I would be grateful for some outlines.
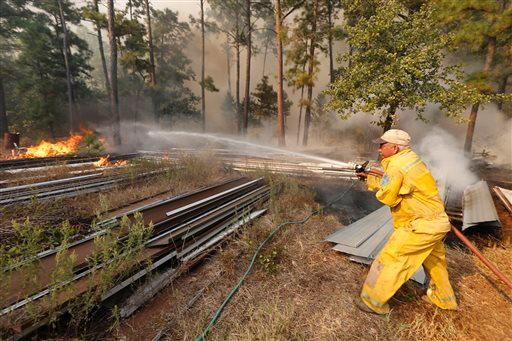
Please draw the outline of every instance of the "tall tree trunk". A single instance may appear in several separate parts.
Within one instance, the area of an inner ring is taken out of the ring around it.
[[[0,139],[3,139],[5,133],[9,131],[8,127],[8,123],[6,109],[6,105],[4,87],[3,81],[2,70],[0,70]]]
[[[262,74],[262,78],[265,76],[266,72],[266,63],[268,51],[268,47],[270,38],[269,39],[270,35],[271,34],[267,34],[265,42],[265,46],[263,59]]]
[[[304,90],[304,85],[302,85],[301,88],[301,93],[299,107],[299,118],[297,131],[296,144],[299,145],[300,137],[301,125],[303,109]]]
[[[206,125],[205,108],[205,36],[204,13],[204,0],[200,0],[201,16],[201,44],[202,48],[201,55],[201,113],[202,127],[202,131],[205,132]]]
[[[382,125],[383,129],[383,132],[385,132],[391,129],[394,123],[394,119],[398,105],[396,104],[391,104],[388,110],[385,120]]]
[[[69,57],[68,50],[69,52],[68,34],[62,6],[62,0],[57,0],[59,8],[59,12],[61,25],[63,36],[63,49],[64,59],[66,71],[67,87],[68,97],[68,109],[69,125],[69,129],[70,133],[74,131],[74,115],[72,85],[70,65]]]
[[[229,36],[230,35],[226,34],[226,52],[227,72],[227,79],[228,93],[231,97],[232,92],[231,79],[231,60],[229,40]]]
[[[149,0],[145,0],[145,7],[147,27],[148,38],[149,58],[150,65],[149,72],[150,81],[151,89],[151,98],[154,118],[156,123],[158,123],[159,117],[158,112],[158,108],[156,96],[156,86],[157,82],[156,75],[156,69],[154,53],[154,48],[152,32],[151,13],[150,7]]]
[[[471,152],[474,133],[476,122],[478,112],[480,103],[477,102],[473,104],[470,115],[467,130],[465,141],[464,148],[465,153],[470,154]],[[487,77],[492,64],[494,58],[496,47],[496,37],[491,37],[488,42],[487,47],[485,61],[483,71]]]
[[[149,54],[150,70],[149,74],[150,78],[150,82],[152,86],[155,86],[157,82],[156,79],[156,71],[154,53],[154,49],[152,31],[151,16],[149,0],[145,0],[146,20],[147,21],[148,39]]]
[[[114,0],[108,0],[108,12],[107,16],[108,22],[108,31],[110,47],[110,60],[111,64],[110,71],[111,93],[110,97],[111,107],[111,111],[113,126],[113,140],[115,146],[121,146],[120,126],[119,101],[118,96],[117,61],[117,44],[114,20],[115,15],[114,6]]]
[[[132,0],[128,0],[128,5],[130,20],[133,20],[133,7]]]
[[[329,65],[329,69],[330,83],[334,83],[335,79],[334,74],[334,68],[333,47],[332,22],[332,0],[327,0],[328,12],[328,43]]]
[[[285,146],[285,127],[283,101],[283,58],[282,35],[282,15],[281,2],[280,0],[276,0],[275,19],[277,53],[277,60],[278,58],[277,69],[278,82],[277,93],[277,102],[278,113],[277,118],[278,122],[278,129],[277,133],[279,146]]]
[[[250,98],[250,84],[251,62],[252,46],[251,37],[252,33],[251,22],[251,0],[246,0],[246,27],[247,33],[246,66],[245,91],[244,105],[243,120],[243,127],[242,132],[244,136],[247,132],[248,126],[248,121]]]
[[[297,133],[296,144],[299,145],[301,125],[302,116],[304,105],[303,106],[304,94],[304,89],[305,85],[306,84],[302,83],[301,88],[301,93],[299,107],[299,119]],[[303,74],[305,72],[306,62],[302,64],[302,70]],[[308,46],[307,41],[306,42],[305,50],[307,50]]]
[[[106,61],[102,37],[101,27],[99,23],[100,22],[96,22],[96,27],[98,42],[99,49],[102,66],[103,72],[105,79],[105,88],[108,95],[109,97],[110,95],[110,83],[108,75],[108,71]],[[94,0],[94,7],[95,11],[99,13],[99,3],[98,5],[99,0]]]
[[[135,145],[139,145],[138,134],[137,136],[138,131],[137,127],[138,121],[138,114],[140,103],[139,105],[140,99],[140,89],[137,89],[135,93],[135,100],[133,114],[133,120],[134,122],[133,127],[134,141]]]
[[[313,0],[313,16],[311,26],[311,35],[309,51],[308,72],[308,89],[307,93],[308,97],[307,102],[304,120],[303,146],[307,146],[308,143],[309,125],[310,127],[311,115],[312,100],[313,82],[314,62],[315,55],[317,16],[318,4],[318,0]]]
[[[506,75],[504,76],[503,76],[499,85],[498,93],[503,94],[507,93],[506,92],[508,81],[510,75]],[[504,102],[503,100],[499,100],[497,104],[499,110],[503,110],[503,106]]]
[[[240,103],[240,33],[239,12],[239,8],[238,4],[239,4],[238,0],[237,0],[236,15],[235,28],[236,26],[236,40],[235,44],[236,54],[236,112],[237,110],[236,116],[238,120],[238,130],[239,134],[242,134],[243,120],[241,116]]]

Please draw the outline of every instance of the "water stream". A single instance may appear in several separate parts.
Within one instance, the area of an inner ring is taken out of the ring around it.
[[[259,144],[252,142],[211,134],[191,132],[181,131],[170,131],[152,130],[148,132],[148,136],[160,139],[164,139],[172,143],[172,142],[176,143],[176,138],[181,138],[185,137],[198,138],[215,142],[221,142],[221,143],[237,147],[236,151],[240,151],[240,147],[245,148],[244,151],[257,150],[259,156],[268,154],[264,154],[264,152],[270,152],[280,154],[284,154],[293,157],[317,161],[330,164],[337,167],[353,169],[355,164],[350,162],[344,162],[336,160],[298,152],[290,151],[285,149]]]

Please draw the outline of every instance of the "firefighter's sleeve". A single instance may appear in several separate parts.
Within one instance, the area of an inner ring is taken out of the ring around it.
[[[399,169],[388,169],[382,178],[380,184],[380,188],[376,194],[376,198],[383,203],[388,206],[393,207],[399,204],[402,199],[399,193],[403,180],[403,176]]]
[[[381,187],[380,186],[381,177],[376,175],[370,174],[368,174],[366,179],[367,183],[368,190],[371,191],[377,190]]]

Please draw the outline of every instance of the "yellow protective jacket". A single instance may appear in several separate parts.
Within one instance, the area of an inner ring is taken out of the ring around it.
[[[395,228],[410,228],[415,232],[436,234],[449,232],[450,224],[444,209],[444,205],[439,195],[435,180],[426,166],[415,152],[410,149],[405,149],[394,155],[384,159],[381,162],[385,172],[377,188],[376,198],[383,203],[390,206],[394,225]],[[370,175],[367,181],[370,189],[375,182]],[[437,223],[428,223],[433,221]]]

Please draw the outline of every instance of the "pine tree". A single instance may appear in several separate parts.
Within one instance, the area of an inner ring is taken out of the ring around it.
[[[250,109],[250,121],[256,124],[260,124],[262,120],[274,121],[277,115],[278,99],[278,94],[269,82],[268,76],[264,76],[256,86],[255,92],[252,92],[252,97]],[[290,109],[292,103],[288,100],[285,92],[283,92],[283,115],[289,115]]]
[[[18,29],[23,25],[25,20],[31,13],[27,6],[29,0],[5,0],[0,3],[0,58],[0,139],[3,139],[4,134],[10,131],[7,116],[7,106],[6,93],[4,89],[4,80],[10,72],[7,72],[6,64],[12,64],[12,58],[4,51],[10,51],[13,47],[18,33]]]
[[[184,52],[191,38],[192,33],[189,24],[178,19],[178,13],[165,8],[163,11],[155,10],[154,15],[154,29],[155,55],[156,62],[158,66],[158,77],[159,81],[158,86],[157,98],[159,105],[159,115],[167,118],[171,123],[181,118],[196,120],[201,120],[201,113],[197,109],[199,98],[192,93],[185,83],[195,79],[195,75],[191,67],[191,62]],[[214,91],[215,89],[212,79],[205,77],[205,90]]]
[[[108,5],[107,20],[110,49],[110,63],[111,61],[110,74],[111,91],[110,95],[111,111],[113,126],[113,137],[114,145],[118,146],[121,145],[120,124],[119,105],[118,90],[117,59],[117,38],[115,24],[115,12],[113,0],[108,0]]]
[[[110,84],[105,54],[104,50],[102,30],[107,28],[107,23],[106,16],[100,12],[99,5],[99,0],[92,0],[92,2],[89,2],[86,6],[82,8],[82,14],[85,20],[91,21],[95,25],[96,34],[98,42],[98,46],[101,62],[105,85],[105,90],[108,96],[110,96]]]
[[[508,48],[512,42],[512,3],[507,0],[488,0],[484,1],[470,0],[437,0],[436,4],[440,10],[440,21],[442,26],[452,33],[456,45],[477,54],[483,54],[483,69],[469,75],[468,84],[482,94],[487,94],[489,99],[500,101],[512,99],[512,96],[505,96],[501,95],[491,96],[495,91],[492,86],[493,76],[492,70],[496,63],[496,53],[498,48],[503,47]],[[464,150],[469,153],[471,149],[478,111],[483,101],[477,99],[473,101],[469,118]]]
[[[210,14],[216,24],[215,29],[219,32],[223,32],[226,36],[228,46],[233,46],[235,50],[235,100],[237,127],[238,133],[242,133],[243,121],[242,113],[240,109],[240,54],[244,39],[243,37],[242,22],[240,18],[241,12],[241,0],[210,0],[211,13]],[[229,48],[226,52],[229,53]]]

